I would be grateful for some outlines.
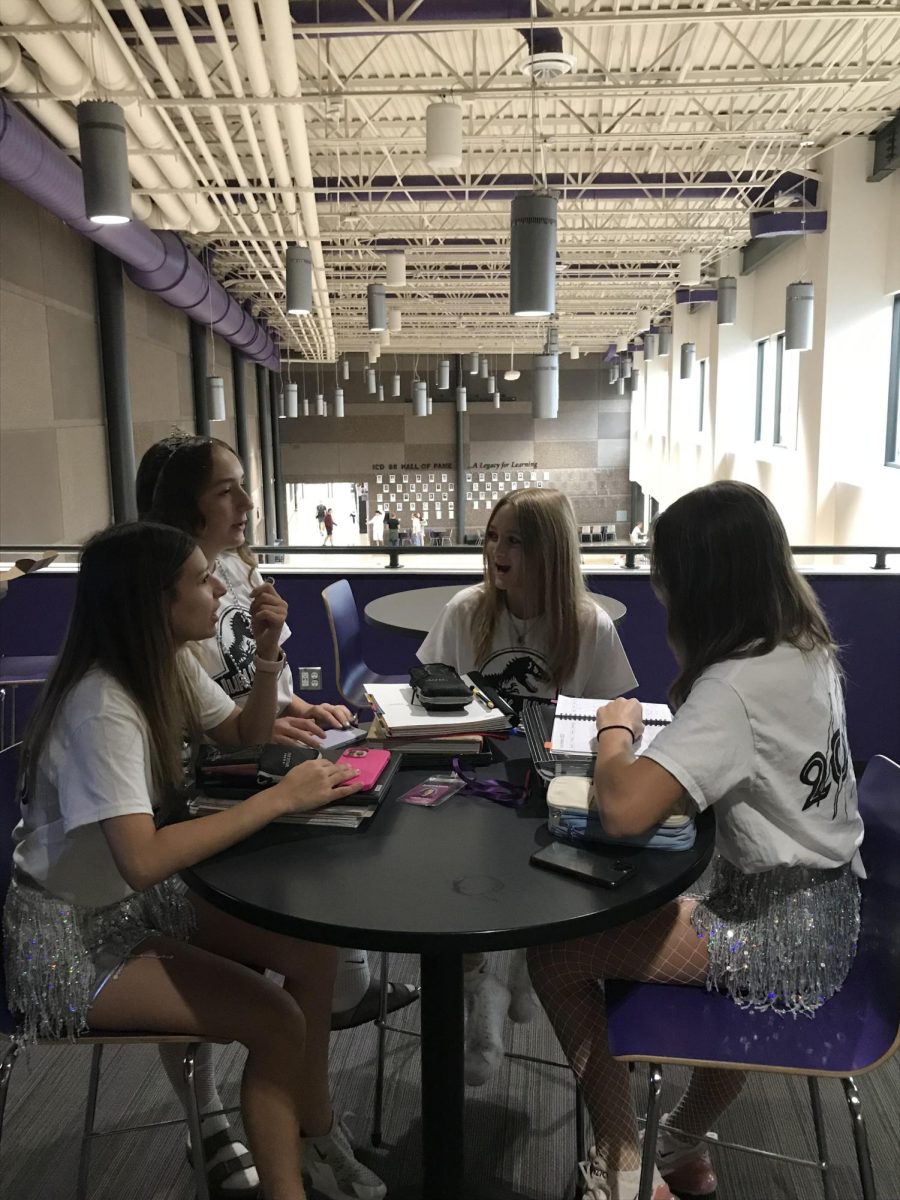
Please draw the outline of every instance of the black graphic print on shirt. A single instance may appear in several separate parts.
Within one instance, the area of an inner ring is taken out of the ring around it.
[[[805,812],[811,808],[819,809],[819,805],[828,797],[834,784],[834,793],[831,819],[836,820],[850,765],[850,754],[842,719],[835,711],[835,703],[833,695],[830,700],[830,710],[826,744],[823,749],[814,751],[805,762],[799,774],[800,781],[807,786],[809,790],[801,811]],[[844,817],[848,817],[847,798],[844,794]]]
[[[538,652],[528,647],[511,646],[495,650],[482,666],[481,673],[486,683],[503,693],[525,697],[533,696],[548,697],[554,694],[546,659]]]
[[[250,693],[255,672],[253,663],[255,647],[249,610],[232,603],[220,608],[216,638],[224,669],[213,678],[233,700]]]

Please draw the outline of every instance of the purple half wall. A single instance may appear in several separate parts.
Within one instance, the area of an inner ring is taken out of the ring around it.
[[[900,762],[900,575],[875,573],[808,575],[841,646],[846,683],[849,732],[853,758],[863,762],[879,752]],[[618,629],[640,685],[636,695],[646,701],[662,700],[677,668],[666,642],[663,611],[653,595],[647,575],[605,574],[587,577],[591,589],[620,600],[628,610]],[[4,655],[52,654],[58,650],[64,635],[75,587],[75,574],[41,574],[16,580],[0,605],[0,652]],[[336,578],[332,575],[283,572],[275,582],[289,604],[292,635],[285,648],[292,666],[323,666],[325,689],[309,698],[336,698],[333,649],[320,591]],[[360,613],[371,599],[387,594],[423,587],[474,582],[479,577],[403,571],[349,576]],[[402,673],[414,664],[418,639],[393,634],[365,625],[363,631],[364,653],[369,666],[382,673]]]

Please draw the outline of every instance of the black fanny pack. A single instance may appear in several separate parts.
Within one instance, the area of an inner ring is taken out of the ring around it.
[[[228,752],[207,744],[200,747],[196,768],[196,782],[198,791],[208,796],[226,799],[244,799],[276,783],[295,767],[320,756],[320,751],[303,746],[288,746],[270,744],[245,747]]]
[[[410,672],[410,682],[413,688],[415,701],[419,703],[429,712],[440,713],[463,709],[472,699],[471,689],[464,683],[456,670],[448,665],[435,663],[414,667]]]

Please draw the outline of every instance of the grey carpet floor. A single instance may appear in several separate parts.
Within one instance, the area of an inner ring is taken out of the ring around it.
[[[568,1071],[509,1058],[486,1087],[467,1091],[467,1174],[483,1188],[514,1200],[568,1200],[574,1191],[574,1090]],[[90,1050],[64,1047],[35,1050],[17,1063],[11,1083],[0,1165],[0,1195],[7,1200],[72,1200]],[[384,1142],[377,1152],[369,1144],[376,1048],[375,1030],[370,1026],[332,1036],[332,1074],[335,1105],[346,1116],[363,1158],[394,1188],[412,1187],[420,1178],[420,1144],[418,1039],[389,1033]],[[90,1200],[188,1200],[194,1194],[183,1150],[183,1126],[99,1139],[92,1154]],[[804,1157],[813,1155],[813,1144],[805,1080],[795,1077],[756,1074],[717,1128],[721,1137]],[[107,1050],[98,1117],[98,1126],[165,1119],[180,1115],[152,1047],[134,1046]],[[900,1200],[900,1157],[897,1132],[900,1109],[900,1060],[896,1057],[860,1082],[880,1200]],[[721,1150],[715,1157],[720,1181],[717,1200],[816,1200],[823,1194],[815,1171]],[[854,1200],[861,1195],[848,1116],[839,1082],[821,1081],[837,1200]],[[560,1051],[544,1015],[527,1027],[508,1026],[508,1050],[560,1061]],[[226,1104],[236,1105],[242,1053],[236,1046],[217,1051],[222,1094]],[[416,960],[394,956],[390,975],[398,979],[416,979]],[[665,1098],[670,1101],[684,1082],[686,1073],[671,1067],[665,1075]],[[418,1029],[418,1005],[411,1006],[395,1024]],[[641,1067],[634,1074],[635,1098],[643,1104],[646,1078]]]

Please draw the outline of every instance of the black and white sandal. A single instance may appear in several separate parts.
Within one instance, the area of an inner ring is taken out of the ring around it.
[[[249,1151],[235,1136],[230,1127],[224,1127],[204,1137],[202,1143],[210,1200],[260,1200],[261,1192],[258,1183],[251,1186],[224,1186],[238,1174],[254,1168],[254,1160]],[[188,1161],[193,1166],[193,1154],[189,1144],[186,1149]]]
[[[380,1007],[380,980],[373,979],[360,1000],[354,1008],[345,1011],[332,1013],[331,1022],[331,1030],[350,1029],[378,1019]],[[393,1013],[419,999],[420,989],[415,985],[390,981],[387,990],[387,1013]]]

